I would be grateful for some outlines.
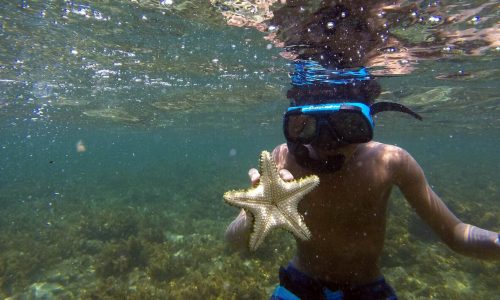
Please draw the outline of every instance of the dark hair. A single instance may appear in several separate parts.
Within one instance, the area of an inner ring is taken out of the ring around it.
[[[292,86],[287,92],[287,97],[290,101],[292,106],[297,106],[301,105],[327,103],[344,102],[360,102],[369,105],[373,104],[381,92],[381,87],[375,79],[371,79],[364,81],[358,81],[353,83],[338,85],[320,84],[304,87]]]

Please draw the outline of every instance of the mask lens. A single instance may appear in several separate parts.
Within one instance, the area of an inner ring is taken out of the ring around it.
[[[370,141],[371,137],[371,128],[367,120],[360,113],[350,112],[345,112],[341,111],[336,113],[329,116],[329,121],[333,129],[335,129],[336,133],[340,139],[346,142],[351,142],[353,143]]]
[[[304,143],[310,142],[314,137],[316,133],[316,120],[314,117],[307,115],[300,114],[296,115],[292,115],[288,116],[288,122],[286,130],[287,138],[296,141]]]

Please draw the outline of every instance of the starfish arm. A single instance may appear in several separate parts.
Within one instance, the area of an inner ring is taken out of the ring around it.
[[[286,229],[293,234],[293,235],[302,240],[308,240],[310,239],[312,234],[306,225],[302,218],[292,218],[294,219],[287,218],[286,220],[287,222],[282,226]]]
[[[306,194],[315,188],[319,183],[319,179],[316,175],[312,175],[307,177],[299,179],[298,181],[286,182],[285,181],[284,188],[289,191],[299,192],[305,194]]]
[[[264,187],[264,191],[272,191],[273,187],[276,182],[281,182],[283,181],[280,176],[277,168],[272,158],[270,153],[266,151],[262,151],[260,159],[260,165],[259,167],[261,175],[260,181]]]
[[[280,211],[284,217],[285,221],[284,222],[286,229],[288,230],[297,237],[303,240],[307,240],[312,236],[304,221],[303,217],[298,213],[297,205],[293,205],[292,203],[283,203],[283,202],[277,205],[277,206]]]
[[[319,183],[319,178],[316,176],[310,176],[303,179],[302,179],[298,182],[285,182],[284,189],[285,190],[287,194],[292,194],[294,195],[293,199],[296,205],[303,197],[315,188],[316,188]]]
[[[226,192],[223,197],[226,202],[231,205],[243,208],[247,208],[252,205],[261,201],[262,201],[264,192],[262,186],[257,186],[257,187],[246,190],[230,191]]]
[[[253,230],[250,236],[249,243],[249,247],[251,251],[255,251],[262,244],[264,240],[272,229],[276,226],[275,214],[270,211],[261,211],[260,214],[254,215],[254,221]]]

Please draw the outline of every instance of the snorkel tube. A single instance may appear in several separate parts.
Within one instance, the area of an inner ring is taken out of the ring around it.
[[[419,120],[423,119],[420,115],[409,108],[401,104],[392,102],[382,101],[381,102],[377,102],[371,105],[370,108],[370,113],[372,116],[380,112],[387,111],[393,111],[405,113],[410,115]]]

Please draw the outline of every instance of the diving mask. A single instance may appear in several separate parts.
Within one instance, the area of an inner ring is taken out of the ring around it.
[[[283,126],[285,137],[289,143],[312,144],[319,139],[320,135],[326,131],[334,142],[338,145],[346,144],[363,143],[370,141],[373,137],[374,122],[372,116],[381,111],[397,111],[407,113],[420,120],[422,119],[419,115],[403,105],[391,102],[378,102],[370,106],[359,102],[343,102],[341,103],[330,103],[315,105],[295,106],[288,108],[284,116],[284,121]]]

